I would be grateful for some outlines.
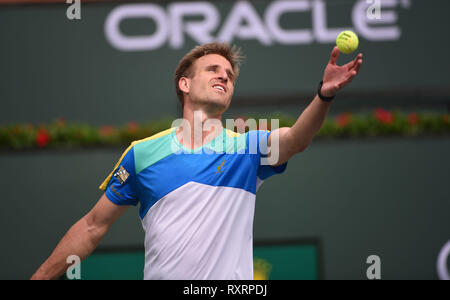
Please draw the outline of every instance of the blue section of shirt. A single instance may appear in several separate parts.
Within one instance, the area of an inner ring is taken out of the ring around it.
[[[166,195],[189,182],[196,182],[214,187],[222,186],[242,189],[250,193],[256,194],[257,184],[257,178],[264,180],[273,175],[285,171],[286,163],[280,166],[274,167],[267,165],[261,165],[261,156],[267,155],[267,140],[270,132],[264,131],[250,131],[247,135],[245,152],[235,153],[218,153],[211,151],[200,151],[196,153],[185,153],[181,152],[173,153],[159,160],[136,174],[134,156],[134,146],[130,149],[114,172],[115,175],[121,166],[128,172],[129,176],[123,183],[113,175],[106,190],[107,197],[114,203],[120,205],[136,205],[139,201],[141,204],[139,211],[140,217],[144,218],[150,208],[158,201]],[[150,148],[148,155],[153,155]]]

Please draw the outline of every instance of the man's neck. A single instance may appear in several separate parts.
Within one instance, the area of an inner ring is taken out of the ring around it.
[[[185,108],[183,115],[183,122],[177,129],[176,135],[180,143],[185,147],[191,149],[196,149],[210,142],[223,131],[223,125],[221,121],[222,116],[220,115],[213,116],[209,115],[203,110],[195,110],[195,111]]]

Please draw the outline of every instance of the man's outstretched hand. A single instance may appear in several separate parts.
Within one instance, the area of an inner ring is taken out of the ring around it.
[[[339,50],[337,46],[332,49],[330,60],[327,65],[324,72],[323,83],[321,91],[321,94],[326,97],[330,97],[336,95],[338,91],[351,82],[353,78],[357,75],[362,64],[362,53],[358,54],[356,58],[352,61],[342,66],[338,66],[336,63],[339,55]]]

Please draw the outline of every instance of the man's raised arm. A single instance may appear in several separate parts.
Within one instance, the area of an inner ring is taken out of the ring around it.
[[[39,268],[31,278],[32,280],[53,279],[57,279],[65,272],[68,267],[66,260],[69,255],[77,255],[82,260],[89,256],[99,244],[102,238],[106,233],[110,227],[126,210],[130,206],[120,206],[113,203],[103,194],[97,203],[88,213],[72,226],[58,244],[50,256]]]
[[[278,159],[272,165],[280,165],[287,161],[294,155],[304,150],[310,144],[314,137],[322,126],[332,102],[321,100],[317,94],[314,99],[302,113],[292,127],[284,127],[273,131],[269,137],[269,142],[271,154],[275,150],[272,146],[278,145]],[[338,91],[348,84],[358,73],[362,63],[362,54],[358,54],[354,60],[342,66],[336,64],[339,54],[339,49],[335,46],[331,53],[330,59],[325,69],[323,79],[323,84],[320,91],[323,97],[334,97]],[[278,143],[271,143],[272,138],[278,138]]]

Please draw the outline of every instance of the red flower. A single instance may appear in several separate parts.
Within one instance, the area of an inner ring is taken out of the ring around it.
[[[393,123],[394,119],[394,117],[392,113],[385,110],[381,108],[377,108],[376,110],[375,108],[375,116],[378,121],[384,124],[389,124]]]
[[[115,131],[115,128],[113,126],[109,125],[105,125],[99,128],[99,134],[104,137],[109,137],[113,135]]]
[[[132,121],[127,124],[128,131],[133,133],[137,131],[138,131],[139,127],[139,125],[137,122],[133,121]]]
[[[418,114],[414,112],[414,113],[409,114],[408,119],[408,123],[411,125],[415,125],[419,122],[419,118]]]
[[[337,125],[337,126],[341,128],[347,126],[351,119],[351,113],[343,113],[339,115],[338,115],[336,119]]]
[[[450,122],[450,120],[448,119],[450,119],[448,114],[444,114],[446,115],[443,115],[442,119],[445,124],[449,124]]]
[[[42,148],[47,146],[51,139],[49,132],[44,128],[42,128],[37,132],[36,139],[36,143],[38,147]]]

